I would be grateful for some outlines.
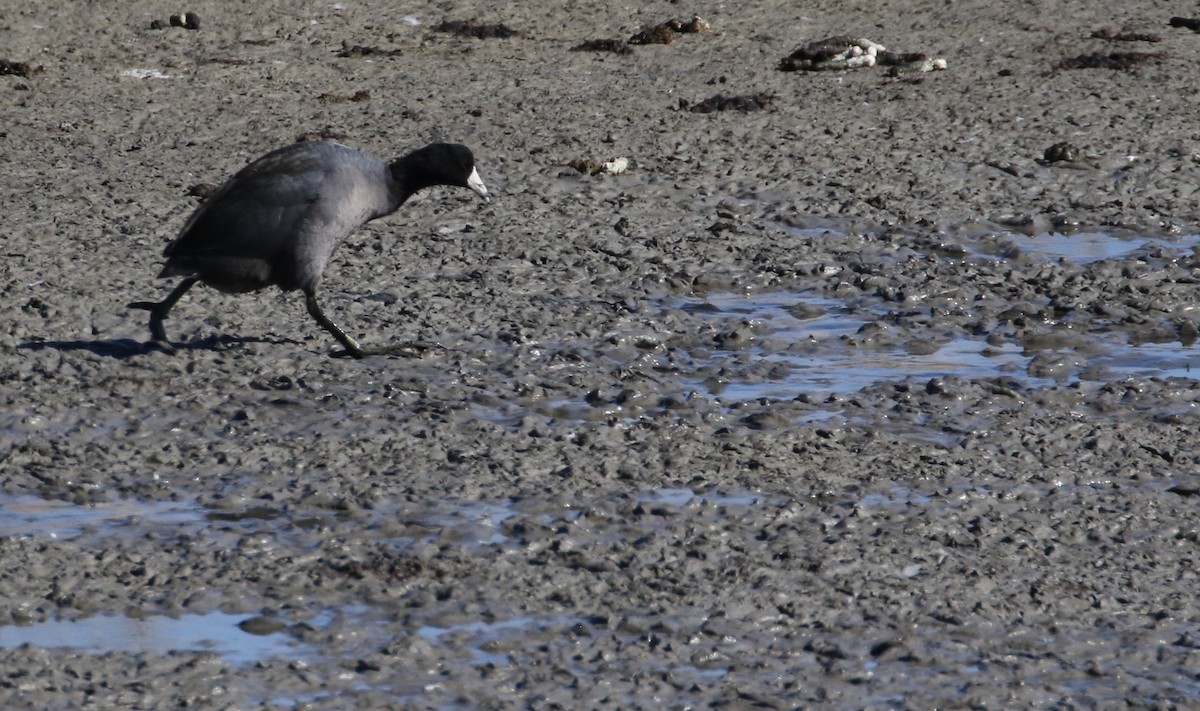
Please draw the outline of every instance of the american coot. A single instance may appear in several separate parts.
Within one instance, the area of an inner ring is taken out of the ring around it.
[[[329,141],[296,143],[264,155],[242,169],[193,212],[176,239],[163,250],[167,260],[158,277],[185,277],[162,302],[135,302],[128,307],[149,310],[152,339],[168,346],[163,321],[177,301],[199,280],[225,293],[251,292],[274,284],[284,291],[303,290],[309,314],[346,348],[337,354],[359,357],[370,354],[326,316],[316,301],[316,292],[332,252],[355,229],[369,221],[396,211],[416,191],[435,185],[468,187],[486,200],[489,194],[478,174],[471,151],[461,144],[430,144],[388,164],[363,152]]]

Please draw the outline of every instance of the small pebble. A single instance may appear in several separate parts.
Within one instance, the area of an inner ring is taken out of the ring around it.
[[[286,624],[282,621],[272,617],[260,615],[240,621],[237,626],[243,631],[249,634],[262,636],[276,633],[286,628]]]

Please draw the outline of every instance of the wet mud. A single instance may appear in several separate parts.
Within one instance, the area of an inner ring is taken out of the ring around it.
[[[0,234],[0,704],[7,708],[1148,708],[1200,705],[1200,563],[1196,274],[1200,265],[1194,84],[1200,40],[1155,3],[1030,5],[819,2],[808,4],[521,4],[269,3],[237,11],[196,4],[202,27],[150,29],[176,7],[47,3],[13,11],[2,28],[6,61],[40,69],[0,75],[0,144],[8,202]],[[325,310],[366,347],[426,343],[407,355],[341,360],[295,294],[226,295],[193,288],[166,322],[176,353],[149,346],[145,315],[124,304],[165,296],[158,256],[198,201],[192,186],[217,185],[251,159],[303,135],[326,135],[385,157],[440,139],[470,145],[494,199],[486,206],[454,190],[431,190],[354,235],[336,252],[321,292]],[[879,67],[783,72],[779,60],[811,42],[842,35],[944,58],[945,70],[894,74]],[[596,38],[620,38],[696,15],[710,30],[631,50],[571,51]],[[686,111],[681,102],[769,95],[767,111]],[[1072,58],[1154,52],[1154,61],[1070,63]],[[578,159],[626,166],[619,174],[571,168]],[[1058,143],[1074,148],[1061,161],[1043,158]]]

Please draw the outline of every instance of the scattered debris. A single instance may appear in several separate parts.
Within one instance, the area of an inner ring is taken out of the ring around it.
[[[327,127],[319,131],[306,132],[296,136],[295,142],[302,142],[328,140],[339,141],[344,141],[349,138],[346,134],[334,130],[331,128]]]
[[[19,76],[23,78],[29,78],[32,74],[44,72],[44,67],[40,65],[34,67],[25,62],[0,59],[0,75],[12,75]]]
[[[1062,60],[1057,67],[1061,69],[1107,69],[1125,71],[1132,71],[1144,64],[1164,60],[1167,54],[1161,52],[1113,52],[1111,53],[1095,53],[1082,55]]]
[[[445,21],[432,27],[432,31],[454,34],[465,37],[473,37],[478,39],[507,38],[518,36],[519,32],[503,24],[483,24],[472,21]]]
[[[1079,160],[1082,156],[1082,152],[1076,145],[1064,141],[1058,142],[1045,149],[1043,157],[1046,162],[1051,163],[1065,161],[1069,161],[1073,162]]]
[[[155,30],[165,29],[168,25],[172,27],[181,27],[190,30],[199,30],[201,25],[201,20],[199,15],[194,12],[187,12],[183,14],[174,14],[170,15],[168,22],[164,23],[161,19],[152,20],[150,24],[150,29]]]
[[[340,58],[358,58],[368,56],[373,56],[390,57],[402,55],[402,50],[398,48],[390,49],[383,49],[378,47],[358,45],[349,46],[347,43],[343,42],[343,48],[335,55]]]
[[[628,43],[632,45],[669,44],[674,40],[675,32],[665,23],[641,31],[635,34],[629,39]]]
[[[705,229],[707,231],[715,236],[719,235],[724,232],[740,232],[732,222],[722,221],[717,221]]]
[[[1128,41],[1132,42],[1137,41],[1153,43],[1162,42],[1162,36],[1152,33],[1125,31],[1115,32],[1108,29],[1101,29],[1095,31],[1091,34],[1091,38],[1112,41]]]
[[[942,58],[932,58],[922,53],[907,53],[888,51],[886,47],[869,39],[846,36],[836,36],[813,42],[798,49],[780,62],[779,69],[783,71],[814,71],[847,69],[880,65],[892,68],[893,75],[903,72],[926,72],[946,69],[948,63]]]
[[[217,64],[231,66],[249,66],[256,63],[254,60],[246,58],[222,56],[212,56],[201,59],[204,63],[213,64]]]
[[[587,40],[571,48],[570,51],[584,51],[607,52],[618,54],[632,54],[633,50],[626,41],[615,39],[594,39],[592,40]]]
[[[1169,26],[1174,27],[1181,27],[1189,29],[1196,32],[1200,32],[1200,18],[1192,18],[1176,17],[1178,16],[1170,18],[1169,22]]]
[[[904,74],[921,73],[944,70],[948,67],[944,58],[932,58],[922,53],[905,53],[885,51],[877,55],[877,64],[888,68],[888,75],[894,77]]]
[[[670,44],[674,39],[675,33],[688,34],[706,33],[711,31],[711,25],[705,20],[695,15],[689,20],[682,20],[676,19],[667,21],[643,30],[635,34],[629,39],[628,44],[635,45],[662,44]]]
[[[174,77],[158,69],[146,68],[131,68],[120,71],[120,76],[141,79],[169,79]]]
[[[606,174],[611,175],[619,175],[623,173],[628,169],[630,161],[627,158],[619,157],[606,162],[601,162],[590,159],[576,159],[569,162],[568,165],[579,172],[588,175]]]
[[[691,19],[686,21],[680,20],[674,20],[667,23],[674,31],[686,34],[697,34],[711,32],[711,25],[705,20],[697,15],[693,15]]]
[[[690,104],[684,99],[679,99],[679,108],[695,113],[708,113],[731,110],[746,112],[759,111],[767,109],[775,98],[774,92],[761,92],[756,94],[729,96],[718,94],[695,104]]]
[[[1017,167],[1010,163],[991,160],[987,160],[983,163],[990,167],[994,168],[1014,177],[1020,177],[1020,172]]]
[[[363,89],[357,91],[352,95],[346,95],[323,93],[318,96],[318,100],[324,103],[366,102],[370,100],[371,94],[369,90]]]
[[[188,188],[186,195],[200,198],[201,203],[205,201],[219,188],[216,185],[207,183],[197,183]]]
[[[782,71],[845,69],[865,66],[869,67],[874,66],[878,52],[886,48],[865,38],[855,38],[848,36],[836,36],[812,42],[795,50],[779,64]]]
[[[1098,168],[1099,164],[1095,159],[1088,156],[1078,146],[1066,141],[1060,141],[1046,148],[1041,161],[1037,161],[1043,165],[1056,165],[1060,167],[1079,169],[1084,170],[1092,168]]]

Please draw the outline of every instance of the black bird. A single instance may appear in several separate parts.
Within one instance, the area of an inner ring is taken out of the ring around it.
[[[374,219],[394,212],[416,191],[436,185],[468,187],[486,200],[489,194],[475,167],[472,152],[463,145],[434,143],[389,163],[333,141],[298,142],[264,155],[239,171],[193,212],[179,234],[163,251],[167,260],[158,277],[185,277],[162,302],[134,302],[128,307],[149,310],[152,339],[169,347],[163,322],[171,308],[198,281],[227,293],[245,293],[275,285],[284,291],[303,290],[309,314],[346,349],[336,354],[361,358],[369,353],[324,314],[315,297],[322,275],[334,250],[353,230]]]

